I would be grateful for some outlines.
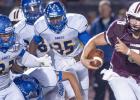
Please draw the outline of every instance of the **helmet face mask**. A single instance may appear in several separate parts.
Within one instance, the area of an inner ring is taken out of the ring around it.
[[[47,18],[48,23],[52,24],[50,25],[57,27],[55,28],[59,28],[61,23],[63,23],[63,16],[59,16],[57,17]]]
[[[131,29],[132,33],[136,34],[140,33],[140,2],[136,2],[132,4],[129,8],[129,9],[126,13],[128,24],[130,27],[130,31]]]
[[[50,29],[55,32],[58,33],[60,33],[64,28],[67,22],[66,13],[64,6],[59,2],[57,1],[54,1],[50,2],[47,6],[45,10],[45,16],[49,29]]]
[[[8,17],[3,15],[0,15],[0,50],[4,50],[8,49],[15,44],[16,36],[15,38],[14,28],[12,27],[12,23]]]
[[[9,34],[0,33],[0,37],[1,47],[6,48],[8,48],[12,46],[13,43],[14,45],[15,38],[14,33],[7,33]]]
[[[16,85],[17,85],[23,94],[26,100],[42,100],[43,97],[42,92],[42,88],[38,80],[33,77],[32,77],[28,75],[22,75],[20,76],[15,78],[14,81]]]
[[[140,33],[140,18],[136,18],[132,16],[130,17],[129,18],[129,22],[130,26],[134,33],[136,30],[136,32],[139,31]]]
[[[37,91],[32,91],[25,97],[28,98],[30,99],[28,100],[36,100],[37,99],[39,94],[38,95]]]
[[[27,0],[29,1],[25,0],[22,0],[22,6],[23,12],[26,18],[28,24],[34,24],[34,23],[39,17],[43,15],[43,8],[41,0]]]

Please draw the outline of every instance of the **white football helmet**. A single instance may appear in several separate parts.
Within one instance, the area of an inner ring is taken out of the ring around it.
[[[126,13],[127,16],[132,16],[138,18],[140,18],[140,2],[136,2],[134,3],[130,6],[128,11]]]
[[[134,2],[129,8],[129,9],[126,13],[127,21],[130,29],[133,33],[137,33],[140,32],[140,2]]]
[[[25,19],[22,9],[18,8],[15,8],[10,12],[9,17],[9,18],[14,24],[18,22],[23,19]]]

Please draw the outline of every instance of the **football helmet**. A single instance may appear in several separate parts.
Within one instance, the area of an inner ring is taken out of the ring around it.
[[[43,11],[44,9],[42,0],[22,0],[21,3],[22,8],[24,15],[26,19],[27,24],[29,24],[33,25],[34,23],[39,17],[43,15]]]
[[[28,75],[22,75],[20,76],[15,78],[14,80],[15,84],[16,84],[23,94],[26,100],[42,100],[43,97],[42,92],[42,88],[37,79],[35,79],[35,78]]]
[[[22,9],[18,8],[14,8],[10,13],[9,15],[9,19],[12,21],[13,25],[20,21],[21,20],[25,19]]]
[[[136,2],[134,3],[130,6],[128,11],[126,13],[128,23],[132,32],[140,32],[140,2]]]
[[[49,29],[50,29],[55,32],[58,33],[60,33],[65,26],[67,22],[66,13],[66,11],[62,3],[58,1],[51,1],[51,3],[50,1],[45,9],[45,17],[47,21]]]
[[[3,49],[7,49],[11,47],[11,46],[15,44],[15,36],[14,29],[12,25],[12,23],[8,17],[3,15],[0,15],[0,49],[2,50]]]

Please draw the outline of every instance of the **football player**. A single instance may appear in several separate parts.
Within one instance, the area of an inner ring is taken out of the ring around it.
[[[22,0],[21,3],[22,8],[25,18],[26,19],[23,19],[18,23],[15,25],[15,33],[21,38],[22,38],[27,45],[28,46],[33,37],[35,33],[34,30],[34,26],[33,26],[35,21],[42,15],[43,15],[43,11],[42,0]],[[44,41],[41,41],[41,43],[39,43],[37,51],[37,56],[43,56],[48,50],[49,52],[49,45],[47,48],[46,45],[45,46]],[[40,70],[37,69],[37,70],[33,72],[29,70],[26,72],[31,72],[29,73],[27,74],[34,77],[36,77],[40,76],[41,76],[42,78],[43,74],[40,74]],[[68,79],[72,85],[74,83],[70,81],[72,80],[70,79],[74,79],[69,74],[65,74],[69,72],[62,72],[64,76],[64,77],[68,77]],[[42,89],[46,91],[43,93],[46,94],[47,94],[49,90],[48,88],[45,90],[44,88]],[[50,77],[53,81],[53,76],[50,74],[51,75],[47,77]],[[44,83],[45,85],[42,86],[47,87],[49,87],[47,86],[46,85],[48,84]],[[46,71],[43,71],[43,68],[41,69],[44,73]],[[41,79],[39,78],[41,77],[37,78],[39,80]],[[50,87],[54,84],[51,84],[51,86],[49,86]],[[75,97],[78,99],[78,96]],[[78,92],[75,94],[79,94]],[[54,100],[54,96],[53,97],[52,95],[53,99]],[[27,48],[28,50],[28,47]]]
[[[65,93],[63,92],[65,92],[64,89],[63,84],[61,84],[61,81],[69,80],[76,95],[76,100],[82,100],[82,95],[81,97],[80,89],[78,85],[78,82],[76,78],[73,74],[69,72],[65,72],[59,71],[60,72],[56,72],[58,76],[59,79],[58,80],[57,87],[54,89],[56,90],[55,94],[52,95],[52,93],[50,93],[51,95],[46,98],[44,93],[43,90],[44,88],[34,76],[28,75],[30,73],[27,73],[18,77],[17,76],[14,80],[15,83],[19,88],[22,92],[24,96],[25,99],[28,100],[47,100],[45,99],[52,100],[64,100],[63,97]]]
[[[18,20],[21,13],[19,12],[22,11],[24,18],[20,19],[21,21],[14,25],[15,31],[16,34],[22,39],[23,39],[25,44],[26,44],[27,49],[28,51],[29,44],[32,39],[34,35],[35,34],[33,25],[36,20],[42,15],[43,15],[43,8],[42,4],[43,6],[42,0],[22,0],[21,3],[21,9],[16,12],[15,11],[12,17],[11,15],[11,18],[15,18],[15,16],[18,16]],[[36,50],[38,56],[42,56],[45,55],[48,49],[48,48],[44,43],[44,41],[41,41],[38,46],[37,52]],[[15,63],[13,67],[11,67],[15,70],[11,71],[14,72],[11,74],[12,78],[15,78],[13,77],[18,76],[19,72],[22,73],[24,68],[26,67],[22,67],[22,68],[17,66],[17,67],[16,66],[16,65]],[[13,74],[13,73],[15,73],[17,74]],[[16,68],[13,68],[15,67],[16,67]],[[15,15],[16,14],[18,15]]]
[[[45,39],[49,44],[54,52],[55,58],[54,56],[55,62],[55,68],[58,70],[68,70],[72,69],[77,72],[76,73],[81,84],[83,94],[83,98],[84,100],[88,100],[88,90],[89,86],[88,71],[81,63],[79,60],[81,54],[83,49],[83,44],[85,44],[88,40],[90,37],[86,31],[87,25],[88,27],[86,18],[82,15],[80,14],[70,13],[66,13],[66,11],[63,5],[60,1],[50,1],[45,9],[44,16],[41,17],[36,21],[34,26],[35,28],[36,36],[35,34],[34,39],[31,43],[31,46],[29,46],[31,52],[34,53],[34,50],[36,50],[36,46],[40,40]],[[75,97],[74,96],[74,95],[69,85],[70,84],[65,83],[66,90],[69,98]]]
[[[26,51],[24,50],[27,49],[23,46],[25,46],[22,42],[20,38],[15,34],[14,29],[12,26],[12,22],[10,20],[7,16],[1,15],[0,18],[0,55],[1,53],[0,60],[0,100],[24,100],[24,98],[21,92],[20,91],[10,78],[10,72],[9,74],[10,68],[14,62],[14,61],[18,59],[19,63],[27,67],[31,67],[26,73],[31,76],[33,76],[38,80],[42,87],[43,86],[47,88],[47,90],[48,90],[56,86],[58,79],[59,81],[66,80],[70,80],[71,83],[76,94],[76,98],[79,100],[81,100],[81,96],[80,91],[76,78],[70,73],[58,71],[56,72],[52,69],[51,65],[51,61],[49,56],[45,55],[44,57],[37,58]],[[31,68],[34,67],[36,68]],[[49,87],[46,86],[51,86]]]
[[[15,31],[18,36],[19,34],[19,37],[21,37],[27,45],[28,46],[32,39],[35,34],[34,30],[34,26],[33,26],[35,22],[39,17],[43,15],[43,11],[44,9],[42,0],[21,0],[21,6],[24,16],[26,17],[23,19],[18,23],[13,27],[15,27]],[[45,45],[48,45],[43,42],[45,41],[41,41],[38,45],[38,48],[36,52],[37,52],[37,56],[43,56],[49,49],[49,45],[48,47]]]
[[[51,66],[51,62],[50,57],[47,56],[47,55],[41,58],[37,58],[34,56],[30,54],[26,51],[25,50],[24,46],[21,40],[16,35],[14,31],[14,28],[12,27],[12,23],[8,17],[3,15],[0,15],[0,56],[1,54],[0,59],[0,100],[24,100],[22,93],[20,91],[10,78],[10,74],[9,72],[12,65],[15,59],[20,59],[20,63],[24,65],[25,66],[31,67],[48,66],[48,67]],[[50,69],[47,71],[54,73],[52,72],[56,73]],[[54,79],[53,81],[55,81],[55,77]],[[56,83],[54,82],[56,85],[57,81]]]
[[[95,66],[91,66],[90,63],[93,60],[91,59],[87,59],[87,57],[89,53],[92,49],[96,49],[96,46],[101,45],[105,45],[109,44],[110,46],[114,47],[114,52],[112,56],[111,65],[109,70],[104,70],[100,73],[104,74],[103,78],[104,80],[108,80],[109,84],[111,87],[117,100],[140,100],[140,84],[139,86],[140,80],[140,2],[136,2],[132,4],[126,14],[126,19],[120,19],[113,22],[110,26],[107,31],[103,32],[98,35],[94,37],[89,41],[85,47],[82,55],[81,58],[82,63],[88,68],[93,69],[95,69]]]
[[[34,35],[35,34],[33,25],[36,20],[42,15],[43,15],[43,8],[42,4],[43,6],[42,0],[21,0],[21,8],[16,8],[13,10],[9,16],[11,21],[14,22],[20,21],[18,23],[14,25],[16,35],[22,39],[23,39],[25,44],[26,44],[27,49],[28,51],[28,46]],[[15,63],[12,68],[11,78],[13,78],[20,75],[24,71],[25,67],[18,67]],[[48,47],[44,44],[44,40],[43,42],[42,40],[38,46],[37,53],[38,56],[42,56],[45,55],[48,49]]]

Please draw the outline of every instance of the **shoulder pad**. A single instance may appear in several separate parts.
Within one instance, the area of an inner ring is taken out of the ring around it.
[[[19,33],[26,25],[26,24],[25,20],[22,20],[20,21],[16,24],[14,25],[15,31],[16,34],[20,34]]]
[[[80,14],[69,13],[71,14],[67,14],[68,22],[68,27],[76,29],[79,33],[81,33],[87,29],[88,25],[87,19],[82,15]]]
[[[46,30],[48,27],[44,16],[41,17],[36,21],[34,25],[35,31],[38,35],[39,34]]]

